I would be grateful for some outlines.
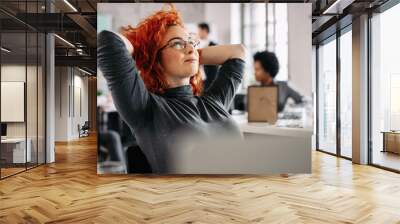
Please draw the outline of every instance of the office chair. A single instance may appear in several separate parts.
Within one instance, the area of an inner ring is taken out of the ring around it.
[[[117,132],[119,135],[120,140],[125,157],[125,161],[128,173],[151,173],[152,171],[151,167],[146,157],[138,145],[135,136],[132,132],[128,125],[122,120],[118,112],[108,112],[104,117],[105,122],[103,122],[106,126],[106,130],[110,131],[111,130]]]
[[[80,128],[80,126],[78,123],[79,138],[81,137],[85,137],[89,136],[89,130],[90,128],[89,121],[85,121],[84,126],[83,124]]]
[[[139,146],[138,145],[135,137],[128,125],[125,122],[121,121],[122,123],[121,128],[122,126],[121,135],[121,141],[125,151],[127,160],[126,162],[127,168],[127,172],[130,173],[152,173],[152,170],[150,165],[146,157]]]
[[[124,173],[126,173],[127,168],[126,167],[126,160],[125,153],[122,146],[119,134],[116,131],[110,130],[108,131],[100,131],[98,135],[99,137],[98,142],[99,140],[99,148],[98,152],[99,156],[99,161],[98,161],[100,169],[102,169],[100,173],[112,173],[113,170]]]

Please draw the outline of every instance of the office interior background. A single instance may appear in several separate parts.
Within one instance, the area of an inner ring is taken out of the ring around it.
[[[95,5],[87,3],[84,10],[90,13],[85,16],[75,14],[71,16],[62,14],[62,12],[76,11],[61,1],[2,1],[0,5],[1,71],[0,75],[1,85],[1,118],[0,173],[1,179],[46,163],[51,163],[55,161],[54,142],[67,141],[79,138],[81,127],[90,124],[91,131],[95,131],[96,79],[96,27],[95,14],[89,15]],[[86,25],[85,30],[73,21],[80,21]]]
[[[291,55],[288,47],[289,39],[285,40],[273,27],[280,22],[290,24],[290,18],[296,20],[289,11],[291,3],[304,3],[304,1],[288,1],[284,8],[281,1],[268,1],[276,7],[269,7],[260,2],[255,9],[245,3],[238,3],[240,9],[249,12],[256,11],[266,16],[262,19],[251,20],[236,27],[244,34],[255,27],[265,34],[264,38],[249,37],[248,48],[252,50],[262,48],[276,51],[280,60],[288,62],[279,75],[279,80],[287,80],[306,95],[310,95],[314,106],[314,123],[313,173],[318,173],[313,178],[325,195],[342,195],[356,198],[362,195],[372,195],[372,197],[356,200],[370,204],[369,215],[350,207],[339,216],[340,209],[336,208],[322,220],[355,222],[368,219],[386,223],[396,223],[400,218],[397,212],[399,207],[394,200],[399,193],[397,180],[400,169],[399,139],[400,119],[400,66],[396,59],[400,48],[400,31],[396,29],[400,16],[400,3],[395,0],[344,1],[340,0],[310,0],[312,15],[312,54],[308,59],[298,58],[294,59],[312,61],[311,85],[302,83],[303,77],[291,71],[289,63]],[[0,65],[1,96],[0,101],[2,141],[0,147],[0,191],[9,198],[14,199],[13,195],[23,191],[23,184],[29,184],[32,179],[37,178],[44,182],[50,181],[47,176],[65,178],[72,185],[72,176],[97,179],[96,170],[96,99],[97,95],[96,46],[96,34],[98,3],[108,3],[121,1],[41,0],[1,0],[0,5],[0,44],[1,48]],[[286,181],[292,183],[312,183],[309,178],[301,176]],[[214,37],[223,44],[226,34],[218,26]],[[95,186],[84,188],[81,183],[75,188],[96,195]],[[0,205],[2,215],[12,211],[5,206],[11,200],[1,196],[6,203]],[[303,210],[305,219],[317,218],[318,214],[311,215]],[[126,181],[117,178],[109,178],[108,184]],[[85,163],[82,173],[76,173],[80,163]],[[276,17],[278,11],[286,14],[285,18]],[[89,138],[80,136],[86,129],[89,133]],[[102,179],[97,183],[103,187],[106,180]],[[255,179],[240,179],[256,184]],[[310,194],[305,194],[308,200],[314,197]],[[159,185],[166,184],[161,180],[157,180]],[[287,182],[283,181],[282,187],[287,187]],[[392,201],[386,198],[388,191]],[[356,193],[357,189],[362,189],[362,193]],[[329,213],[319,210],[322,215]],[[251,75],[251,66],[247,70]],[[21,186],[17,189],[9,186]],[[205,177],[204,182],[211,181]],[[300,27],[304,24],[295,24]]]

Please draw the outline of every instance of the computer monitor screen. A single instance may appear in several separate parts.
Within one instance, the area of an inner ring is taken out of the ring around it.
[[[1,123],[1,136],[7,136],[7,124],[3,123]]]

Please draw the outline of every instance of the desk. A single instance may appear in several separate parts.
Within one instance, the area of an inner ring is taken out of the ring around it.
[[[257,134],[277,136],[296,137],[303,137],[310,138],[310,141],[313,133],[313,128],[311,127],[298,128],[286,127],[280,127],[276,125],[271,125],[267,123],[263,122],[248,122],[247,119],[247,115],[232,115],[233,119],[239,124],[241,131],[245,134]]]
[[[311,173],[312,136],[313,132],[313,128],[291,128],[279,127],[265,123],[248,123],[246,115],[236,115],[232,118],[237,121],[245,138],[244,141],[231,139],[227,140],[219,136],[211,140],[204,141],[193,139],[187,140],[187,144],[181,147],[177,147],[167,153],[170,160],[171,173],[180,174],[259,174],[263,175],[289,173],[293,174],[300,173]]]
[[[269,169],[274,171],[274,173],[311,173],[311,163],[312,141],[313,130],[312,126],[301,128],[281,127],[262,122],[247,122],[247,115],[236,115],[232,116],[239,125],[241,130],[244,135],[245,139],[256,139],[261,142],[265,146],[266,152],[264,156],[266,166],[269,166]],[[278,123],[285,123],[278,120]]]
[[[31,146],[32,142],[30,138],[27,138],[27,141],[25,141],[25,138],[7,138],[1,140],[1,156],[5,161],[5,163],[20,163],[31,162]],[[26,142],[28,143],[26,149],[26,153],[25,150],[25,146]]]

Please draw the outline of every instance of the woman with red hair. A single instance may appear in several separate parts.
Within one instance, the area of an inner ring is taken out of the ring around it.
[[[139,145],[150,164],[153,172],[160,173],[169,173],[169,163],[166,153],[181,136],[182,131],[198,136],[212,136],[221,132],[241,136],[238,126],[231,118],[228,109],[243,78],[245,49],[242,45],[221,45],[197,49],[199,42],[196,36],[188,33],[177,10],[172,7],[167,10],[161,10],[146,18],[135,27],[123,28],[121,34],[114,33],[109,31],[102,31],[98,37],[98,64],[107,82],[113,97],[114,103],[122,118],[134,132]],[[199,70],[199,64],[205,64],[222,65],[214,83],[206,92],[202,92],[202,82]]]

